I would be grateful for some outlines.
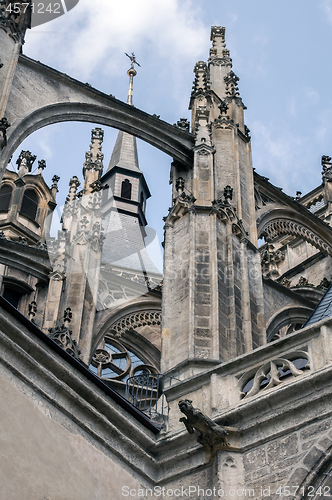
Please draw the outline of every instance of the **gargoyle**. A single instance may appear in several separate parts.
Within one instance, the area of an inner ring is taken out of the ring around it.
[[[193,407],[191,399],[179,400],[179,410],[187,416],[180,419],[180,422],[183,422],[187,430],[190,434],[194,434],[196,429],[198,432],[197,439],[198,443],[202,444],[206,455],[206,465],[211,465],[218,450],[230,446],[226,439],[228,432],[225,427],[218,425],[205,415],[198,409]]]

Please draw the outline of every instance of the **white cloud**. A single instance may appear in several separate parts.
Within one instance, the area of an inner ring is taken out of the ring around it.
[[[162,64],[172,64],[185,61],[190,56],[199,56],[208,38],[208,33],[199,19],[191,1],[168,0],[164,2],[153,0],[129,0],[120,2],[105,0],[80,0],[79,4],[69,13],[55,21],[34,29],[32,34],[27,39],[25,53],[51,62],[62,70],[86,80],[97,71],[102,70],[113,73],[123,72],[124,51],[134,50],[138,53],[144,49],[160,60]],[[46,30],[53,30],[52,34]]]
[[[296,190],[307,191],[311,190],[314,186],[315,179],[311,178],[309,173],[312,168],[311,163],[303,164],[303,157],[307,151],[308,138],[291,131],[285,123],[283,128],[277,134],[273,125],[267,126],[260,121],[256,121],[251,124],[253,139],[254,166],[257,172],[270,177],[270,182],[278,186],[283,187],[285,193],[293,196]]]
[[[327,19],[330,24],[332,24],[332,0],[325,0],[321,3],[321,7],[326,15]]]

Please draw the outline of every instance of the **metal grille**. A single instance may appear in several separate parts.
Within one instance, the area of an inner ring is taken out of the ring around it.
[[[164,401],[164,397],[162,397],[162,376],[158,374],[141,373],[141,374],[128,378],[126,384],[126,391],[125,396],[134,406],[150,416],[150,417],[154,414],[163,414],[165,408]],[[161,397],[160,401],[157,400]]]
[[[167,414],[168,408],[166,398],[163,392],[165,383],[167,382],[166,386],[171,386],[173,381],[180,381],[177,378],[153,373],[142,372],[127,379],[125,396],[128,401],[143,412],[150,418],[161,416]]]

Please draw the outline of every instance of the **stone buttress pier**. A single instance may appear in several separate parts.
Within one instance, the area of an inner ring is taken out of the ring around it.
[[[199,60],[194,69],[195,77],[190,104],[192,112],[192,128],[195,138],[193,166],[189,169],[177,162],[172,163],[171,180],[173,184],[173,203],[165,222],[165,255],[164,280],[162,372],[169,372],[176,376],[184,373],[189,376],[207,367],[233,358],[266,343],[265,336],[262,286],[255,217],[253,173],[249,130],[244,123],[243,111],[245,107],[239,94],[238,78],[232,70],[232,61],[225,44],[225,28],[212,27],[211,34],[212,46],[208,63]]]

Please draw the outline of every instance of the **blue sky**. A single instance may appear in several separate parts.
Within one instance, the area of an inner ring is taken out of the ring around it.
[[[253,158],[255,169],[293,197],[298,189],[304,193],[321,183],[321,155],[332,155],[331,124],[332,119],[331,68],[332,26],[332,0],[273,1],[267,0],[204,0],[166,0],[129,0],[120,2],[111,0],[80,0],[78,6],[61,18],[31,30],[27,35],[24,53],[122,100],[126,101],[129,61],[124,52],[134,51],[141,66],[134,83],[134,104],[142,110],[159,115],[172,124],[182,117],[190,118],[188,106],[193,78],[193,67],[198,60],[207,60],[210,46],[210,25],[226,26],[226,41],[233,60],[233,69],[240,78],[239,86],[242,99],[248,108],[245,115],[246,124],[251,130]],[[61,177],[59,199],[60,206],[67,194],[69,178],[73,175],[81,176],[84,154],[88,149],[92,125],[68,123],[50,126],[37,132],[25,141],[14,156],[13,163],[22,148],[29,149],[47,162],[45,177],[48,182],[56,172]],[[169,170],[172,159],[139,140],[140,166],[145,175],[152,194],[148,207],[148,221],[162,239],[162,219],[170,205]],[[117,131],[105,129],[104,149],[106,169],[111,154]]]

